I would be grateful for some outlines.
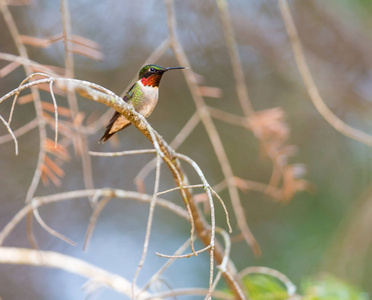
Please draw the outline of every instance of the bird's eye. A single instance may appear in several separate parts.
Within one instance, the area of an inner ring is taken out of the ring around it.
[[[155,70],[152,66],[150,69],[151,72],[155,72]]]

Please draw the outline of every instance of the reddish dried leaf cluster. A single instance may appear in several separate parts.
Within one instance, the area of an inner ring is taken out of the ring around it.
[[[58,186],[62,183],[60,179],[65,175],[61,165],[70,159],[66,147],[60,144],[56,146],[54,141],[47,139],[44,146],[47,153],[41,167],[41,178],[44,185],[49,184],[51,182]],[[68,40],[69,44],[68,51],[75,53],[97,60],[102,60],[103,55],[99,50],[99,44],[91,40],[75,35]],[[82,124],[85,116],[83,113],[78,113],[72,121],[71,118],[72,115],[70,109],[59,105],[57,109],[58,115],[58,130],[61,135],[69,139],[75,135],[72,127]],[[36,47],[45,48],[50,46],[59,41],[63,41],[64,38],[62,32],[47,38],[40,38],[23,35],[20,36],[20,41],[24,44],[30,45]],[[57,74],[61,76],[65,75],[65,69],[60,67],[43,65],[30,61],[28,63],[33,72],[42,72],[53,75]],[[53,104],[49,102],[41,101],[44,119],[53,130],[56,130],[55,125],[55,108]],[[0,69],[0,78],[8,75],[22,65],[19,61],[12,61],[4,67]],[[18,104],[25,104],[34,101],[32,94],[27,94],[18,98]],[[30,1],[12,0],[7,0],[6,5],[25,5],[30,4]],[[50,92],[50,84],[40,84],[35,87],[42,91]],[[53,85],[53,93],[64,97],[66,92]],[[42,78],[42,76],[35,76],[31,79],[36,80]]]
[[[60,177],[61,179],[64,175],[64,172],[61,166],[64,162],[67,162],[70,158],[67,149],[63,146],[59,144],[56,147],[54,141],[47,139],[44,146],[47,154],[46,153],[45,158],[41,168],[42,173],[41,178],[44,185],[48,185],[50,181],[58,187],[61,183]],[[52,160],[51,155],[53,158]]]
[[[305,166],[298,164],[290,164],[288,159],[296,153],[296,147],[291,145],[286,144],[288,140],[290,131],[285,120],[285,113],[281,108],[277,107],[256,112],[249,118],[249,127],[260,142],[262,153],[271,159],[274,165],[272,174],[267,192],[278,200],[286,202],[290,201],[296,192],[310,189],[309,183],[301,177],[306,173]]]

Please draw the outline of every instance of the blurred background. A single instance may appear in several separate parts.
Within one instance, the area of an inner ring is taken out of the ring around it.
[[[303,177],[314,185],[313,191],[299,193],[287,204],[280,203],[261,193],[240,193],[249,225],[261,246],[263,255],[257,259],[243,241],[234,242],[231,255],[239,271],[249,266],[265,266],[276,269],[287,275],[299,287],[308,279],[327,272],[366,292],[372,293],[372,233],[372,158],[371,149],[336,132],[317,112],[309,98],[297,70],[277,1],[231,0],[229,7],[248,88],[254,110],[282,107],[290,130],[289,144],[297,146],[297,152],[290,162],[305,164],[308,173]],[[346,123],[368,133],[372,133],[372,2],[367,0],[319,1],[297,0],[289,2],[315,80],[328,107]],[[166,8],[162,1],[99,1],[77,0],[70,3],[72,33],[97,42],[104,56],[100,62],[75,54],[75,77],[99,84],[119,94],[128,86],[147,58],[168,36]],[[41,249],[57,251],[80,258],[132,280],[141,256],[149,206],[129,200],[116,199],[111,201],[101,214],[88,250],[83,253],[82,245],[92,210],[86,198],[45,206],[39,211],[49,225],[78,243],[73,247],[51,236],[35,223],[35,233]],[[194,71],[203,77],[203,85],[221,88],[221,98],[206,98],[207,104],[224,111],[242,115],[236,96],[234,79],[216,1],[175,1],[179,37]],[[13,265],[0,265],[0,296],[4,299],[82,299],[84,279],[61,271]],[[19,138],[19,156],[15,156],[13,142],[1,144],[0,175],[0,229],[22,208],[36,165],[39,148],[39,135],[36,129]],[[148,120],[166,141],[171,141],[196,110],[181,71],[174,71],[171,76],[166,73],[161,83],[159,104]],[[215,120],[235,174],[246,179],[269,183],[272,163],[260,154],[260,145],[251,132]],[[147,260],[138,281],[141,286],[165,261],[154,252],[172,254],[189,236],[189,224],[161,208],[156,208],[154,223]],[[10,6],[21,34],[42,38],[47,38],[63,31],[58,1],[37,0],[26,6]],[[135,191],[134,178],[152,155],[118,158],[92,158],[95,187],[112,187]],[[179,150],[198,162],[212,186],[224,178],[203,125],[199,125]],[[162,277],[172,288],[191,287],[208,287],[208,256],[204,254],[187,260],[178,260]],[[89,149],[93,151],[117,151],[148,148],[152,145],[133,126],[117,134],[119,143],[98,144],[103,128],[88,138]],[[70,147],[71,160],[62,166],[65,174],[60,186],[40,184],[36,195],[45,195],[84,188],[80,160]],[[48,48],[27,46],[31,59],[43,64],[64,67],[63,41],[59,41]],[[16,106],[12,128],[16,129],[35,118],[33,103]],[[19,69],[0,79],[0,95],[4,94],[17,87],[25,77],[23,69]],[[3,18],[0,16],[0,52],[18,54]],[[91,121],[108,111],[105,106],[79,98],[79,107]],[[6,241],[5,246],[29,247],[26,235],[26,225],[23,221]],[[92,299],[123,299],[120,295],[108,289],[101,289]],[[169,49],[157,64],[165,66],[179,66],[173,54]],[[161,190],[173,187],[173,181],[164,167]],[[0,114],[7,117],[12,103],[8,100],[0,105]],[[180,196],[175,192],[164,197],[182,206]],[[217,209],[217,224],[224,227],[224,213]],[[147,192],[152,193],[154,173],[146,181]],[[224,190],[221,194],[231,212],[228,193]],[[58,97],[59,105],[67,106],[65,98]],[[6,129],[0,125],[0,135],[8,134]],[[50,101],[50,95],[44,92],[41,98]],[[8,63],[0,61],[0,69]]]

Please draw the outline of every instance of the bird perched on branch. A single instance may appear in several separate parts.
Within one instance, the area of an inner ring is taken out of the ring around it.
[[[181,69],[185,69],[185,67],[175,67],[165,68],[158,65],[150,64],[152,65],[147,65],[142,68],[139,73],[139,79],[129,90],[123,98],[124,101],[132,105],[137,112],[146,117],[150,115],[154,109],[158,101],[158,88],[162,77],[164,73],[170,70]],[[108,125],[107,126],[104,134],[99,141],[105,142],[113,135],[117,132],[126,128],[131,124],[125,117],[116,111],[115,111]]]

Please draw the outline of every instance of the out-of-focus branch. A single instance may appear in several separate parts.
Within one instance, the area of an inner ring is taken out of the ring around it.
[[[191,70],[186,70],[184,73],[189,88],[201,120],[205,127],[221,166],[224,175],[228,183],[228,188],[234,211],[237,218],[239,227],[245,237],[247,242],[252,248],[255,255],[260,253],[259,247],[247,224],[237,188],[230,182],[233,180],[233,173],[221,140],[211,117],[205,103],[198,90],[194,76]],[[168,16],[168,26],[169,30],[171,47],[180,65],[186,66],[190,66],[189,61],[178,39],[176,32],[177,27],[172,0],[165,0]],[[225,276],[225,280],[237,299],[245,299],[242,289],[239,285],[236,285],[236,281],[229,277]],[[223,259],[223,251],[220,245],[216,243],[215,248],[215,259],[219,265],[221,264]],[[207,231],[203,235],[199,236],[202,241],[205,245],[209,245],[211,232]]]
[[[124,278],[116,274],[110,273],[103,269],[99,268],[81,260],[55,252],[47,251],[34,250],[22,248],[0,247],[0,263],[3,264],[30,265],[44,267],[57,268],[72,273],[85,277],[99,284],[103,284],[111,288],[120,293],[130,296],[131,294],[131,283]],[[143,291],[138,299],[145,299],[153,296],[149,293]],[[139,288],[135,287],[135,291],[139,292]],[[160,299],[158,296],[156,299]]]
[[[245,77],[235,37],[235,34],[231,23],[231,19],[230,14],[228,8],[228,2],[225,0],[216,0],[220,11],[220,15],[222,22],[225,38],[229,53],[233,71],[234,75],[236,88],[238,99],[242,108],[244,115],[247,117],[254,112],[250,101],[247,87],[245,81]]]
[[[141,259],[139,263],[135,274],[132,283],[132,298],[134,299],[136,298],[135,287],[136,281],[143,266],[147,255],[148,247],[150,239],[153,218],[154,216],[154,210],[156,205],[158,193],[160,182],[161,160],[162,153],[159,147],[159,145],[154,135],[152,130],[150,130],[152,140],[157,153],[156,158],[156,171],[154,187],[153,196],[151,200],[150,205],[147,224],[146,228],[146,232],[144,244]]]
[[[327,107],[322,98],[316,85],[306,60],[301,42],[295,25],[287,2],[286,0],[279,0],[279,5],[280,9],[292,47],[294,54],[297,66],[310,98],[318,111],[327,122],[338,131],[349,138],[353,139],[372,147],[372,136],[365,133],[346,124],[340,119]]]
[[[70,78],[74,78],[74,58],[69,46],[69,40],[71,40],[72,35],[71,28],[71,24],[68,0],[61,0],[60,3],[62,16],[63,32],[64,45],[65,59],[65,73],[66,77]],[[81,131],[77,131],[72,137],[74,146],[77,153],[79,153],[82,159],[83,174],[84,182],[86,189],[93,189],[94,187],[91,159],[90,160],[87,138]],[[76,95],[74,91],[68,88],[67,95],[68,102],[71,113],[72,122],[75,122],[77,115],[78,117],[79,111],[78,104]]]
[[[296,286],[291,282],[289,278],[282,273],[274,269],[273,269],[266,267],[249,267],[242,270],[238,275],[242,278],[249,274],[263,274],[271,276],[276,278],[279,280],[286,286],[287,290],[288,296],[291,297],[295,296],[296,290]]]
[[[259,255],[261,252],[258,244],[249,228],[244,214],[244,210],[242,206],[237,188],[233,185],[233,179],[234,175],[222,142],[218,132],[214,124],[204,100],[198,92],[198,87],[192,71],[186,70],[184,73],[195,104],[201,120],[205,127],[213,147],[222,169],[222,171],[228,184],[228,189],[232,203],[233,208],[237,219],[239,228],[242,232],[246,241],[251,247],[255,255]],[[176,22],[173,7],[173,0],[168,0],[166,1],[168,13],[168,25],[170,33],[171,42],[171,46],[174,53],[181,65],[189,66],[190,64],[188,59],[178,39],[176,32]]]
[[[37,88],[32,87],[31,92],[38,122],[39,136],[39,151],[37,165],[30,185],[27,191],[25,202],[27,203],[31,200],[35,193],[39,184],[41,178],[43,165],[46,155],[45,145],[47,138],[46,124],[43,118],[43,111],[39,92]],[[13,40],[21,58],[27,62],[29,58],[27,50],[25,46],[21,41],[21,37],[13,17],[5,1],[6,0],[0,0],[0,9]],[[37,248],[37,243],[32,232],[32,219],[30,213],[27,224],[27,235],[31,245],[35,248]],[[26,75],[29,76],[33,73],[30,64],[24,63],[24,68]]]
[[[57,76],[57,72],[54,70],[58,69],[57,67],[45,66],[27,58],[26,58],[12,54],[6,53],[0,53],[0,60],[10,61],[13,62],[26,66],[26,65],[32,68],[32,69],[36,69],[39,71],[47,73],[50,75]]]
[[[19,137],[27,133],[32,130],[38,126],[38,121],[39,120],[35,119],[33,120],[19,128],[13,131],[15,137]],[[11,135],[12,134],[5,134],[7,135],[0,136],[0,144],[2,144],[10,141],[14,139],[13,138]]]

